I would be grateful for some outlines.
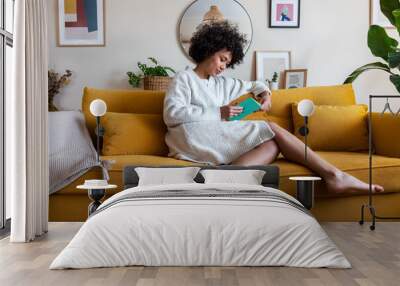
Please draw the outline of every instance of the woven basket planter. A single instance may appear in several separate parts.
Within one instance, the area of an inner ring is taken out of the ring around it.
[[[172,78],[173,77],[159,76],[145,76],[143,80],[145,90],[160,90],[164,91],[168,89],[170,82],[171,84]]]

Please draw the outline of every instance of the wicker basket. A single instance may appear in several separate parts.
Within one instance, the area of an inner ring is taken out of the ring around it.
[[[143,80],[145,90],[160,90],[164,91],[168,89],[169,85],[172,80],[172,78],[171,77],[163,76],[145,76]]]

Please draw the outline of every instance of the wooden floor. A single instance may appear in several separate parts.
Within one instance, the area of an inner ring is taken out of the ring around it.
[[[356,223],[324,223],[323,227],[350,261],[354,268],[348,270],[328,269],[312,269],[277,267],[133,267],[78,270],[48,270],[49,264],[79,229],[82,223],[50,223],[48,234],[32,243],[24,244],[10,244],[8,237],[0,241],[0,286],[35,285],[66,285],[70,286],[81,285],[130,285],[143,286],[164,285],[168,286],[191,285],[225,285],[229,286],[240,285],[252,286],[271,285],[376,285],[400,285],[400,223],[394,222],[377,223],[377,229],[373,232],[369,230],[368,225],[360,226]]]

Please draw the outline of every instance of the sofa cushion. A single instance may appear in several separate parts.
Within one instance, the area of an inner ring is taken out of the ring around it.
[[[372,139],[376,154],[387,156],[400,158],[400,117],[387,113],[383,114],[374,112],[371,114],[372,118]]]
[[[345,85],[319,87],[309,87],[303,88],[278,90],[272,91],[272,108],[268,113],[260,111],[249,115],[244,118],[244,120],[265,120],[274,122],[291,132],[293,132],[292,111],[292,104],[303,99],[311,99],[317,105],[334,105],[338,106],[355,105],[355,95],[351,84],[347,84]],[[251,96],[251,94],[245,94],[229,103],[234,105]]]
[[[103,141],[103,145],[102,154],[107,156],[112,155],[133,155],[137,154],[148,155],[153,155],[168,156],[168,148],[166,145],[164,140],[167,129],[165,125],[161,114],[144,114],[107,112],[101,122],[105,130]]]
[[[290,131],[293,131],[291,106],[293,102],[298,102],[303,99],[310,99],[317,105],[352,105],[356,104],[355,99],[355,95],[351,84],[347,84],[345,85],[317,87],[311,87],[291,89],[276,90],[272,92],[272,107],[268,114],[268,115],[288,120],[290,125]]]
[[[130,89],[126,90],[100,89],[85,87],[83,92],[82,105],[82,111],[84,114],[87,126],[93,140],[95,139],[96,118],[90,113],[90,103],[95,99],[101,99],[105,101],[107,105],[107,111],[110,112],[129,113],[150,114],[162,114],[163,108],[163,102],[165,93],[164,91],[142,90],[138,89],[134,90]]]
[[[329,151],[355,151],[368,150],[368,137],[367,114],[367,105],[361,105],[338,106],[326,105],[316,105],[314,113],[309,118],[309,135],[307,138],[309,147],[314,150]],[[300,127],[304,126],[304,118],[297,112],[297,102],[292,105],[294,133],[300,140],[304,141],[304,137],[300,135],[299,131]]]

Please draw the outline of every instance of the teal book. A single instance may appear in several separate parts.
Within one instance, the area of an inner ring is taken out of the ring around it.
[[[245,117],[250,114],[251,114],[260,110],[261,106],[257,101],[252,98],[247,98],[247,99],[239,103],[238,106],[242,106],[243,108],[243,112],[238,115],[231,117],[229,117],[228,121],[239,120]]]

